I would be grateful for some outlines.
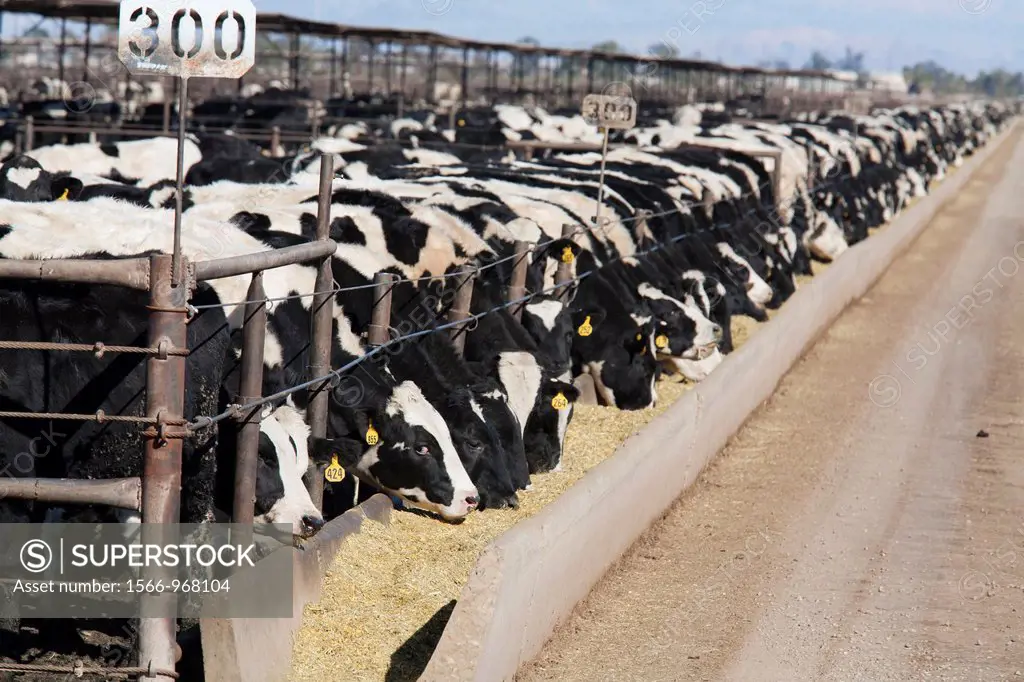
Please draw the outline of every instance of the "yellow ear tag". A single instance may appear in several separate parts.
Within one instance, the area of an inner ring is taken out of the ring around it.
[[[335,483],[341,482],[345,476],[345,472],[339,463],[337,454],[333,454],[332,457],[331,464],[325,469],[324,476],[328,482]]]
[[[365,440],[368,445],[376,445],[379,441],[379,435],[371,423],[368,428],[365,435]]]
[[[590,322],[591,318],[590,316],[587,316],[584,321],[582,325],[578,329],[578,335],[582,337],[586,337],[590,336],[593,332],[593,328]]]
[[[568,399],[565,397],[564,393],[560,391],[552,398],[551,404],[553,408],[560,411],[566,409],[569,405]]]
[[[638,341],[642,340],[642,334],[637,334],[636,339]]]
[[[571,247],[566,245],[563,249],[561,257],[561,261],[566,264],[571,264],[574,260],[574,255]]]
[[[664,335],[658,335],[655,340],[655,344],[658,349],[662,349],[666,348],[669,344],[669,339]]]
[[[465,127],[465,120],[462,120],[460,119],[457,124],[460,127]]]
[[[66,201],[68,200],[69,190],[67,187],[62,194],[57,200],[58,201]]]

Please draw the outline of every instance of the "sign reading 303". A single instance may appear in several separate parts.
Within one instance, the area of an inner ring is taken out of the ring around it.
[[[122,0],[120,4],[118,50],[119,58],[133,75],[177,76],[184,78],[198,77],[241,78],[255,63],[255,41],[256,12],[251,0]]]

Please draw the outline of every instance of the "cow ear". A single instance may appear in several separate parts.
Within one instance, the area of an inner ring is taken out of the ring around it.
[[[605,321],[607,314],[605,310],[597,308],[572,308],[571,310],[574,329],[580,327],[589,318],[591,326],[597,326],[601,324]]]
[[[84,186],[81,180],[68,176],[61,176],[59,177],[53,177],[51,181],[51,199],[55,201],[60,200],[76,201],[82,193]]]
[[[572,240],[567,238],[561,238],[548,243],[538,255],[542,257],[550,258],[559,262],[572,263],[582,252],[582,247]]]
[[[309,436],[309,451],[312,461],[319,465],[330,465],[335,457],[340,465],[344,468],[350,468],[355,466],[361,458],[363,453],[363,444],[355,439],[345,438],[322,438]]]
[[[557,380],[550,380],[545,386],[543,391],[545,399],[550,399],[560,394],[564,396],[570,404],[575,402],[580,396],[580,392],[573,384]]]

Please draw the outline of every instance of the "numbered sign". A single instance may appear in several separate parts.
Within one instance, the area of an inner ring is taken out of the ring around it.
[[[581,114],[587,123],[609,129],[627,129],[635,126],[637,114],[637,102],[630,97],[608,95],[590,94],[585,97],[581,109]]]
[[[133,75],[241,78],[255,63],[255,36],[256,13],[251,0],[122,0],[120,4],[118,47],[119,58]]]

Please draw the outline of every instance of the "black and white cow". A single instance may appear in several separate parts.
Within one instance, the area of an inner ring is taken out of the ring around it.
[[[314,459],[333,455],[354,474],[405,498],[411,504],[454,520],[463,518],[479,504],[477,492],[456,453],[447,425],[413,381],[397,381],[382,370],[359,379],[361,386],[357,400],[345,386],[336,387],[331,399],[329,440],[312,442],[310,452]],[[59,202],[31,204],[2,203],[4,219],[12,225],[0,239],[0,256],[25,258],[37,255],[64,258],[103,252],[118,256],[170,249],[170,212],[141,208],[107,198],[78,204]],[[308,298],[298,305],[279,305],[271,315],[266,347],[265,394],[298,384],[307,364],[309,317]],[[194,219],[184,221],[182,243],[186,255],[194,260],[263,251],[268,247],[232,225]],[[278,298],[314,290],[315,268],[293,265],[264,273],[268,296]],[[248,285],[244,278],[227,278],[213,282],[212,289],[226,306],[228,323],[235,330],[241,326],[243,307],[229,303],[244,301]],[[339,312],[331,366],[340,367],[360,357],[365,351]],[[295,406],[302,410],[307,396],[295,393]],[[368,438],[372,428],[377,438]],[[372,372],[371,365],[359,369]]]
[[[92,355],[55,351],[9,350],[0,355],[0,402],[6,411],[93,413],[101,410],[110,415],[137,416],[145,415],[146,356],[131,354]],[[102,338],[110,345],[147,346],[148,320],[146,294],[113,286],[7,281],[0,283],[0,315],[9,322],[2,333],[5,341],[81,342]],[[0,418],[0,448],[5,474],[14,477],[81,478],[85,479],[141,476],[144,442],[138,424]],[[257,522],[289,524],[296,536],[309,537],[323,526],[323,518],[310,499],[301,479],[309,460],[308,429],[289,406],[267,411],[261,424],[255,513]],[[183,476],[180,520],[184,523],[207,522],[233,506],[234,423],[225,422],[216,428],[204,429],[183,442]],[[188,326],[185,419],[218,413],[226,403],[219,384],[231,355],[226,319],[219,307],[198,311]],[[37,502],[6,500],[0,508],[4,520],[42,521],[55,507]],[[47,256],[45,248],[35,249],[24,243],[20,229],[0,224],[3,257]],[[197,307],[216,302],[215,292],[201,284],[192,301]],[[87,254],[97,258],[111,258],[107,251]],[[75,505],[60,505],[65,512],[73,512]]]

